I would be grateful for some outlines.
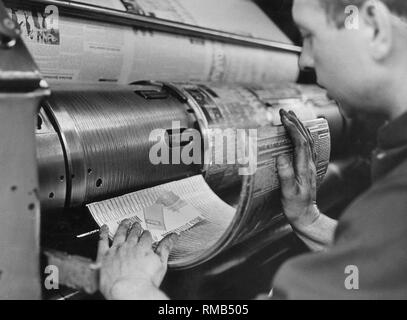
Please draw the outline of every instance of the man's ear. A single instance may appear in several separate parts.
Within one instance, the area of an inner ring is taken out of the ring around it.
[[[360,17],[363,21],[369,33],[367,33],[369,50],[372,58],[378,61],[385,59],[391,52],[393,44],[392,13],[391,13],[385,4],[377,0],[369,0],[363,4],[360,10]]]

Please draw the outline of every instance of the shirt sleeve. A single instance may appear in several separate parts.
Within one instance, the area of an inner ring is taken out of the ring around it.
[[[335,232],[337,225],[337,221],[328,217],[328,216],[321,214],[315,222],[308,226],[300,229],[294,228],[294,230],[299,238],[314,252],[323,251],[327,249],[333,242]]]
[[[281,267],[274,280],[272,298],[287,299],[407,299],[407,175],[383,181],[360,198],[351,206],[343,216],[337,228],[333,245],[325,252],[306,254],[290,260]]]

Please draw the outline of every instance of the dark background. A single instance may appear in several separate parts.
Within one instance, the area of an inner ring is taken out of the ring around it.
[[[302,43],[301,37],[299,32],[294,23],[292,16],[292,10],[293,0],[253,0],[283,31],[296,45],[301,45]]]

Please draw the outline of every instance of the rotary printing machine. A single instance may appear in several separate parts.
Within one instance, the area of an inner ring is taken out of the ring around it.
[[[152,166],[147,157],[151,144],[147,135],[155,128],[168,128],[174,119],[180,123],[180,130],[197,129],[203,134],[210,124],[210,116],[205,105],[222,110],[222,97],[219,90],[230,95],[243,93],[256,98],[264,116],[277,107],[271,101],[278,100],[281,90],[293,90],[303,98],[309,96],[307,103],[297,101],[301,107],[310,108],[316,117],[326,119],[330,128],[331,162],[319,190],[319,204],[323,211],[334,217],[360,192],[367,186],[366,167],[360,143],[362,131],[358,125],[357,137],[352,130],[355,126],[342,116],[336,103],[315,87],[291,85],[283,85],[266,88],[235,86],[223,87],[213,84],[166,83],[146,81],[124,86],[95,86],[91,87],[55,86],[51,90],[42,77],[0,2],[0,198],[0,298],[27,298],[64,299],[99,298],[83,291],[63,287],[58,290],[45,290],[43,286],[47,259],[69,261],[70,256],[81,257],[88,262],[95,258],[97,235],[81,238],[76,236],[98,228],[84,204],[198,174],[204,174],[210,169],[199,165]],[[258,206],[248,195],[255,184],[255,178],[246,177],[236,180],[223,177],[222,185],[217,181],[209,183],[223,200],[240,208],[256,206],[256,211],[243,209],[238,221],[234,221],[225,244],[217,248],[208,258],[170,267],[162,288],[171,298],[186,299],[248,299],[269,291],[273,274],[286,259],[306,251],[305,247],[297,238],[284,218],[279,212],[278,192],[271,193],[268,203]],[[248,117],[242,122],[259,127],[261,120]],[[234,122],[242,121],[242,114],[232,114],[228,120]],[[53,257],[44,255],[45,251],[53,253]]]

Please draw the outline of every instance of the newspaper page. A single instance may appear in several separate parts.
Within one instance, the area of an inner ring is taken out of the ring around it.
[[[208,0],[204,1],[198,0],[123,0],[130,12],[136,13],[198,26],[272,40],[292,44],[287,37],[266,15],[257,5],[250,1],[244,0]],[[215,82],[262,83],[288,78],[295,79],[298,74],[297,57],[283,52],[271,52],[266,50],[208,41],[202,42],[201,48],[191,46],[191,50],[184,51],[189,46],[180,42],[178,47],[176,43],[169,46],[165,40],[161,39],[162,47],[180,53],[187,63],[191,62],[190,56],[200,57],[205,52],[205,64],[207,68],[203,70],[206,76],[205,80]],[[160,69],[165,73],[170,65],[177,69],[174,64],[169,64],[164,61],[167,68]],[[194,75],[188,79],[195,80],[196,75]],[[154,41],[159,39],[150,39]]]
[[[198,26],[211,29],[234,33],[246,36],[267,39],[290,44],[292,43],[288,38],[270,19],[255,3],[249,0],[223,0],[221,1],[215,0],[110,0],[75,0],[74,2],[112,9],[181,23]],[[68,0],[59,0],[62,2],[72,2]]]
[[[236,209],[226,203],[215,194],[201,175],[197,175],[189,178],[161,185],[103,201],[90,204],[88,207],[95,221],[100,225],[107,224],[110,230],[110,234],[112,238],[121,220],[127,219],[141,223],[142,227],[151,231],[155,243],[170,233],[180,233],[181,236],[170,256],[170,262],[197,258],[215,246],[220,238],[226,234],[229,227],[234,220],[236,213]],[[259,128],[257,144],[257,167],[254,174],[255,181],[252,193],[244,195],[251,199],[252,207],[246,212],[240,212],[239,216],[244,217],[246,222],[241,228],[235,239],[228,239],[233,242],[240,241],[269,226],[274,216],[280,213],[271,208],[271,203],[276,203],[280,186],[276,164],[278,155],[287,154],[292,158],[293,150],[292,144],[283,126],[267,126]],[[314,140],[316,157],[317,181],[319,185],[325,175],[329,161],[330,151],[330,137],[328,124],[324,118],[305,122]],[[217,185],[212,187],[216,190],[220,189],[223,183],[228,183],[229,177],[222,177],[218,175]],[[237,169],[234,174],[238,176]]]
[[[223,234],[232,221],[235,214],[235,209],[224,202],[211,190],[201,175],[197,175],[189,178],[157,186],[103,201],[90,204],[88,208],[98,225],[109,225],[110,237],[114,235],[120,222],[124,219],[128,219],[139,222],[143,228],[150,231],[155,242],[159,241],[166,235],[172,233],[180,233],[181,236],[169,259],[181,258],[204,251],[216,242]]]
[[[128,12],[189,24],[207,28],[229,32],[247,36],[273,40],[286,43],[292,43],[284,34],[267,16],[254,2],[245,0],[221,0],[223,1],[214,0],[121,0],[127,8]]]
[[[147,32],[138,30],[134,30],[134,36],[137,40],[133,42],[132,57],[126,60],[124,70],[127,70],[120,82],[123,83],[130,83],[134,81],[146,79],[163,80],[161,81],[187,79],[190,81],[197,81],[208,78],[210,73],[213,56],[211,43],[207,41],[177,35],[173,35],[160,32]]]
[[[126,6],[119,0],[75,0],[74,2],[97,6],[121,11],[127,11]],[[67,2],[72,2],[65,0],[61,0]]]
[[[10,7],[9,12],[13,19],[20,27],[23,39],[45,78],[50,82],[94,83],[105,82],[125,84],[140,80],[151,79],[166,81],[203,81],[245,83],[261,83],[273,81],[295,81],[298,74],[297,54],[241,46],[160,32],[135,29],[124,26],[57,15],[57,12],[40,12],[33,10],[21,10]]]
[[[282,125],[277,126],[264,126],[257,129],[257,147],[256,190],[253,196],[256,197],[279,189],[280,187],[276,164],[278,156],[285,154],[293,160],[293,147],[290,139],[286,131]],[[314,141],[314,149],[316,157],[315,162],[317,173],[317,182],[319,186],[325,175],[330,159],[330,133],[328,123],[325,119],[313,119],[315,120],[305,121],[304,124],[309,130]],[[210,165],[206,173],[206,180],[210,186],[216,190],[224,189],[232,186],[238,183],[241,179],[238,169],[241,167],[238,162],[234,165],[229,165],[227,160],[228,154],[223,152],[219,155],[218,150],[222,151],[226,148],[215,148],[212,154],[212,158],[220,157],[224,160]],[[212,137],[212,145],[216,145],[217,137]],[[235,150],[239,150],[240,147],[237,143]]]
[[[303,86],[292,83],[271,83],[261,87],[249,86],[248,88],[257,98],[261,103],[267,107],[267,122],[275,126],[281,125],[281,117],[279,113],[280,109],[283,109],[287,111],[293,111],[302,122],[312,120],[317,118],[314,107],[314,104],[310,103],[310,95],[305,92],[312,92],[317,97],[324,96],[322,89],[315,86]]]
[[[9,9],[12,18],[19,24],[23,38],[29,50],[33,56],[44,77],[48,81],[81,83],[109,82],[118,83],[122,76],[122,70],[125,59],[131,59],[133,55],[133,48],[132,44],[133,30],[122,26],[110,25],[96,22],[82,23],[73,18],[63,17],[58,18],[45,15],[41,12]]]
[[[149,32],[135,31],[138,41],[134,41],[134,58],[127,61],[128,74],[124,79],[123,83],[144,79],[168,80],[173,81],[205,81],[229,83],[255,83],[259,84],[274,81],[295,81],[298,75],[298,55],[288,53],[241,46],[194,38],[155,32]]]
[[[299,74],[298,63],[298,55],[281,51],[274,51],[222,43],[218,42],[212,42],[212,49],[211,72],[207,81],[230,83],[234,82],[247,84],[251,83],[262,84],[275,81],[290,82],[295,82]]]
[[[263,179],[257,179],[256,184],[256,189],[253,196],[257,197],[262,194],[279,189],[280,187],[276,164],[278,156],[284,154],[288,155],[292,160],[293,156],[293,147],[290,139],[286,131],[283,126],[262,127],[258,130],[258,165],[256,174]],[[308,128],[314,141],[314,149],[316,156],[315,162],[317,173],[317,180],[320,181],[324,178],[329,162],[330,156],[330,136],[328,122],[324,119],[317,119],[304,122],[305,127]]]
[[[276,127],[269,134],[275,134],[275,139],[281,140],[285,129],[277,127],[282,125],[279,113],[280,109],[290,110],[295,112],[301,121],[310,121],[317,118],[312,104],[306,104],[304,100],[309,98],[303,97],[302,88],[294,84],[271,84],[266,87],[244,86],[213,85],[213,84],[200,85],[184,84],[183,89],[191,95],[200,106],[207,119],[209,127],[209,139],[212,152],[210,160],[211,164],[207,171],[207,181],[212,187],[221,188],[227,188],[236,184],[241,180],[237,173],[239,168],[239,161],[235,161],[232,165],[228,159],[236,159],[235,152],[242,154],[235,130],[229,128],[238,129],[256,129],[260,131],[261,127],[271,124]],[[284,142],[288,149],[289,141],[285,138]],[[230,148],[228,148],[229,143],[235,144]]]
[[[293,160],[293,148],[290,140],[286,132],[282,126],[266,126],[258,129],[258,141],[257,168],[254,179],[253,188],[251,195],[251,206],[244,225],[242,225],[234,241],[239,242],[245,240],[254,234],[270,227],[274,222],[274,218],[281,217],[282,211],[280,199],[281,195],[278,191],[280,187],[280,183],[277,171],[277,158],[284,154]],[[310,131],[314,141],[314,149],[316,156],[315,162],[317,177],[317,186],[318,188],[326,173],[329,162],[330,154],[330,134],[328,124],[325,119],[317,119],[305,122],[305,124]]]
[[[75,0],[75,2],[107,8],[172,21],[217,30],[234,33],[246,36],[267,39],[292,44],[289,39],[254,2],[247,0],[224,0],[220,1],[216,0],[112,0]],[[60,1],[71,2],[65,0]]]

